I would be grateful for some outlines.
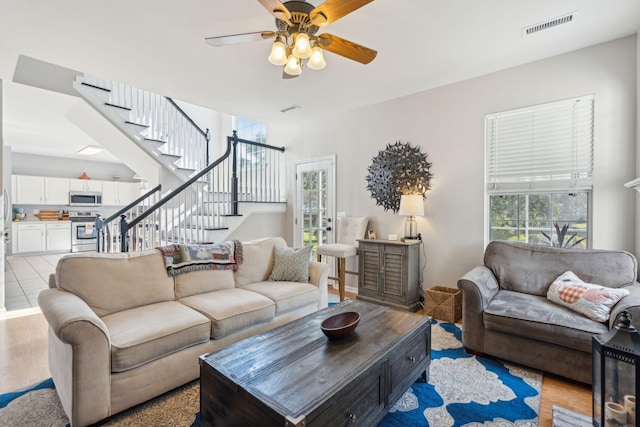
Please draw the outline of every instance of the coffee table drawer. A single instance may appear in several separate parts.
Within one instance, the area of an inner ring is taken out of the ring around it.
[[[385,364],[380,362],[376,367],[366,372],[323,405],[327,409],[319,408],[321,412],[317,418],[308,417],[307,427],[317,426],[368,426],[375,425],[385,407],[385,388],[384,384],[385,378],[384,372]]]
[[[423,379],[428,380],[428,374],[427,370],[430,363],[430,353],[431,343],[430,328],[423,327],[417,331],[400,347],[394,351],[390,358],[390,400],[393,404],[422,373]]]

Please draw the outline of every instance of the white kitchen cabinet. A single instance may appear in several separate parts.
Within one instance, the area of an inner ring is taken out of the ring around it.
[[[46,226],[44,222],[40,223],[36,222],[21,222],[17,224],[17,232],[14,238],[17,239],[17,253],[28,252],[38,252],[46,250]]]
[[[40,205],[67,205],[69,202],[69,178],[63,178],[19,175],[12,175],[12,189],[15,189],[13,200],[13,204]]]
[[[50,221],[34,222],[28,221],[26,222],[13,222],[13,239],[16,245],[12,247],[14,253],[53,251],[71,251],[71,221]]]
[[[51,251],[71,251],[71,221],[61,221],[57,222],[53,221],[46,223],[46,250]]]
[[[14,175],[15,181],[15,190],[13,204],[41,205],[45,203],[44,195],[45,191],[44,177],[36,176]]]
[[[138,195],[133,191],[137,189],[138,183],[107,181],[103,181],[103,197],[102,201],[103,205],[114,206],[124,206],[136,199]]]
[[[70,187],[68,178],[44,177],[44,203],[51,205],[69,205],[69,195]]]
[[[72,191],[103,192],[103,181],[93,180],[73,179],[69,179],[70,189]]]

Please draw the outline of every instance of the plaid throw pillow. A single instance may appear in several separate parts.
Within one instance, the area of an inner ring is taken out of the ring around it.
[[[547,293],[547,298],[551,301],[584,315],[595,321],[604,322],[608,320],[613,307],[620,299],[629,294],[629,290],[622,288],[612,288],[583,282],[580,278],[571,271],[567,271],[558,277],[550,286]]]

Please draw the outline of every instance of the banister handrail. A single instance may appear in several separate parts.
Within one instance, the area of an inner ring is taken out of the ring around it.
[[[128,224],[128,228],[133,228],[140,222],[152,214],[156,210],[170,201],[170,200],[210,171],[219,164],[223,162],[231,153],[231,141],[234,137],[227,137],[227,148],[224,154],[214,162],[209,165],[186,182],[171,192],[165,197],[151,206],[144,212]]]
[[[105,225],[109,223],[115,219],[118,218],[127,211],[131,209],[140,203],[145,199],[151,196],[153,193],[161,191],[162,186],[160,184],[153,188],[143,195],[139,197],[135,200],[119,210],[103,221]]]
[[[201,136],[207,136],[207,132],[201,129],[191,118],[172,98],[168,97],[164,96],[182,115],[185,118],[203,135]]]

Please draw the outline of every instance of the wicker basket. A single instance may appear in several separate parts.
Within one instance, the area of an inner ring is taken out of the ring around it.
[[[453,288],[438,286],[434,286],[425,291],[424,301],[426,314],[440,320],[453,323],[458,322],[462,317],[462,294],[460,290]]]

